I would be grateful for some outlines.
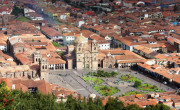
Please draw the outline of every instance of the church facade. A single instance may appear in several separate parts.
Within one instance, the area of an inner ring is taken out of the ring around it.
[[[91,69],[95,70],[98,69],[98,45],[96,41],[94,39],[92,42],[88,43],[88,39],[81,35],[76,39],[75,43],[76,43],[76,68],[77,70],[82,69]]]

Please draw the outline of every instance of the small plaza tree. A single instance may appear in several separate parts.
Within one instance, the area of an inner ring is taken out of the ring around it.
[[[140,87],[142,83],[140,82],[142,81],[135,81],[134,86],[135,87]]]

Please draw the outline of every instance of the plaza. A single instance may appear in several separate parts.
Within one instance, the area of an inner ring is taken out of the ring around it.
[[[100,69],[106,72],[110,72],[114,71],[121,74],[119,74],[114,77],[98,77],[100,79],[104,80],[103,81],[99,86],[104,86],[111,87],[115,88],[119,90],[118,92],[112,95],[113,96],[118,97],[116,96],[120,96],[130,91],[136,91],[140,93],[142,92],[149,93],[154,93],[150,91],[148,91],[140,90],[134,87],[133,88],[134,83],[120,80],[120,77],[126,75],[131,75],[138,79],[142,80],[143,83],[147,83],[148,84],[157,86],[158,89],[164,91],[173,91],[176,89],[174,88],[169,87],[171,86],[166,85],[161,82],[156,81],[158,80],[152,79],[152,78],[145,75],[140,72],[134,70],[128,69]],[[83,79],[83,77],[96,78],[97,78],[93,76],[93,77],[88,75],[89,72],[95,72],[97,71],[83,70],[66,70],[62,71],[55,70],[57,71],[50,71],[49,79],[50,83],[57,84],[68,89],[73,90],[79,92],[82,96],[86,97],[90,95],[88,94],[95,94],[98,96],[102,96],[102,94],[101,94],[94,89],[95,85],[94,85]]]

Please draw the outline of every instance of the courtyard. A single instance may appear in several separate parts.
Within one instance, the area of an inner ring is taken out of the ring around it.
[[[173,91],[174,89],[162,83],[141,74],[136,71],[128,69],[105,69],[101,70],[102,74],[103,72],[107,75],[102,75],[99,71],[79,70],[81,71],[71,70],[67,70],[61,71],[63,70],[55,71],[51,71],[50,74],[50,83],[57,84],[68,89],[76,91],[86,97],[90,94],[94,93],[98,96],[120,96],[137,94],[152,93],[156,92]],[[141,84],[136,87],[134,86],[135,82],[141,82],[139,83]]]

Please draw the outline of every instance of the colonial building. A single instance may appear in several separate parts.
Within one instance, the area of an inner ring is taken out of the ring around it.
[[[9,78],[27,78],[31,79],[32,78],[36,78],[38,75],[36,68],[35,69],[33,64],[33,66],[23,65],[19,65],[17,66],[6,66],[0,67],[0,77]]]
[[[136,67],[137,63],[144,62],[144,58],[143,58],[140,56],[128,50],[123,50],[119,48],[115,49],[101,50],[99,53],[98,66],[101,68],[131,68]]]
[[[76,68],[79,69],[98,69],[98,46],[96,41],[94,40],[90,43],[92,44],[88,44],[88,39],[83,36],[82,37],[82,33],[75,41],[76,45]]]
[[[66,66],[68,69],[72,69],[76,66],[76,62],[75,53],[74,55],[75,50],[73,49],[75,49],[74,45],[68,45],[67,47],[67,51],[65,55],[64,54],[64,58],[66,62]]]

